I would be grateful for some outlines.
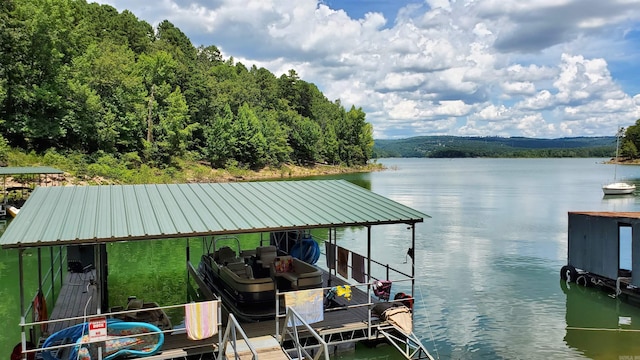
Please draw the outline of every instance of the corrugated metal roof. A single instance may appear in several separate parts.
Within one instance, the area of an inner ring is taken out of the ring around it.
[[[145,239],[154,239],[285,230],[297,228],[321,228],[347,226],[422,222],[428,215],[343,180],[318,180],[314,181],[296,181],[188,184],[83,186],[65,187],[37,187],[0,239],[3,248],[31,247],[77,243],[96,243]]]
[[[64,172],[60,170],[50,167],[40,166],[38,167],[0,167],[0,176],[14,175],[35,174],[63,174]]]

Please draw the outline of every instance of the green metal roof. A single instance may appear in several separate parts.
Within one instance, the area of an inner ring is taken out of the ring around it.
[[[399,223],[411,224],[423,221],[428,215],[343,180],[316,180],[312,181],[297,181],[136,185],[83,186],[63,187],[39,187],[35,189],[0,239],[3,248],[11,248],[169,238],[287,230],[298,228],[318,228]]]
[[[33,174],[63,174],[64,172],[55,168],[42,166],[36,167],[0,167],[0,176],[14,175]]]

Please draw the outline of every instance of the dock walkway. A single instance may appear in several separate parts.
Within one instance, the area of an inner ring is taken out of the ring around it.
[[[358,288],[353,288],[351,301],[341,298],[335,299],[339,307],[326,310],[323,321],[310,325],[326,342],[338,342],[355,341],[368,338],[367,329],[368,312],[366,306],[348,309],[340,307],[355,304],[365,304],[369,300],[366,292]],[[68,273],[49,320],[76,318],[75,320],[68,320],[52,323],[49,327],[50,334],[70,326],[86,321],[86,315],[96,315],[98,300],[93,289],[94,272],[87,273]],[[149,360],[157,360],[173,358],[183,358],[189,356],[216,353],[218,349],[218,336],[208,339],[196,341],[189,340],[183,330],[165,334],[165,342],[162,348],[162,353],[149,357]],[[276,332],[276,319],[258,322],[242,323],[242,327],[254,348],[259,349],[261,359],[289,359],[274,336]],[[244,341],[238,340],[238,348],[243,349],[239,354],[241,358],[251,358],[250,353]],[[334,276],[331,279],[331,286],[346,285],[346,281]],[[328,287],[330,277],[328,272],[323,270],[323,286]],[[298,332],[301,337],[311,337],[304,329]],[[284,318],[279,320],[279,328],[281,333],[284,326]],[[286,305],[281,301],[281,308]]]
[[[97,312],[97,305],[99,301],[96,296],[94,283],[95,275],[95,270],[85,273],[76,273],[68,272],[65,280],[63,283],[49,319],[53,320],[75,318],[77,319],[54,322],[49,324],[48,331],[51,334],[63,329],[86,321],[84,318],[88,315],[95,315]]]

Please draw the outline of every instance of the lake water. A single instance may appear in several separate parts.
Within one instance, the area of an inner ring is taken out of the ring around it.
[[[640,310],[595,290],[572,286],[568,288],[559,280],[559,270],[567,261],[567,211],[640,211],[640,204],[635,196],[604,198],[600,186],[613,178],[613,165],[604,165],[601,159],[382,159],[388,171],[338,176],[431,215],[416,227],[416,276],[415,331],[433,355],[443,359],[539,359],[558,358],[627,359],[640,358],[640,332],[626,331],[640,328]],[[17,301],[17,289],[14,283],[15,251],[0,251],[0,321],[10,323],[0,333],[0,353],[7,354],[19,338],[6,332],[18,321],[7,314]],[[403,269],[410,234],[404,226],[373,226],[374,258]],[[364,254],[366,234],[358,229],[347,229],[339,233],[338,244]],[[343,355],[338,359],[399,359],[388,347],[374,350],[359,348],[355,354]],[[617,166],[618,177],[640,183],[640,167]],[[620,317],[631,317],[632,325],[619,325]],[[403,290],[401,284],[394,291]],[[177,281],[184,279],[181,272]]]
[[[613,165],[605,165],[601,159],[383,159],[387,171],[349,176],[373,191],[422,211],[432,217],[416,227],[417,296],[421,297],[416,306],[416,332],[433,354],[445,359],[538,359],[561,358],[626,359],[640,358],[640,332],[573,330],[579,328],[618,329],[619,316],[632,317],[632,326],[620,326],[625,329],[640,329],[640,309],[628,305],[595,290],[573,286],[566,290],[559,278],[559,270],[567,261],[567,212],[582,210],[640,211],[640,204],[635,196],[603,197],[601,186],[613,178]],[[406,249],[395,247],[395,233],[384,232],[386,245],[381,245],[390,263],[404,261]],[[618,178],[640,181],[640,167],[617,166]],[[350,239],[341,239],[348,247]],[[373,227],[375,232],[384,227]]]

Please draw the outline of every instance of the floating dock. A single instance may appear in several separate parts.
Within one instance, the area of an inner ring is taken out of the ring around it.
[[[406,274],[370,257],[373,244],[372,227],[399,224],[406,230],[409,251],[415,248],[415,226],[429,216],[343,180],[208,184],[116,185],[105,186],[37,187],[0,239],[3,249],[15,249],[19,258],[20,289],[22,348],[27,348],[27,340],[35,342],[56,330],[99,317],[122,314],[109,313],[108,297],[106,244],[124,241],[159,241],[178,238],[185,239],[188,286],[202,284],[190,262],[189,238],[205,238],[251,233],[270,234],[274,232],[309,230],[327,230],[327,242],[336,247],[337,227],[364,227],[367,231],[367,254],[362,255],[365,272],[359,282],[349,278],[344,260],[332,258],[344,270],[331,265],[324,272],[321,291],[328,292],[337,286],[348,285],[351,289],[351,300],[338,298],[331,307],[322,310],[323,320],[311,324],[281,300],[285,292],[276,291],[276,319],[250,323],[239,323],[233,315],[224,313],[225,306],[218,306],[218,335],[206,340],[189,340],[183,329],[164,330],[165,340],[160,353],[152,355],[153,359],[181,358],[192,355],[217,358],[231,351],[244,357],[266,350],[251,344],[262,344],[273,349],[273,341],[262,341],[267,337],[273,338],[290,358],[318,358],[351,346],[359,341],[388,341],[407,359],[433,359],[414,333],[398,332],[398,328],[372,311],[377,300],[373,298],[372,287],[379,281],[404,281],[412,297],[415,284],[413,255]],[[24,271],[23,252],[32,248],[38,249],[39,286],[33,299],[23,284]],[[203,306],[218,303],[218,296],[210,290],[200,289]],[[57,300],[49,318],[43,310],[42,302]],[[91,249],[92,264],[88,264],[78,247]],[[41,261],[40,250],[50,250],[51,265]],[[162,309],[188,306],[189,302],[157,308]],[[35,348],[22,354],[39,353],[50,349]],[[59,294],[54,293],[58,281],[63,282]],[[345,250],[336,257],[350,256],[351,252]],[[61,348],[71,348],[74,344],[60,344]],[[379,240],[377,246],[384,246],[384,240]],[[290,325],[294,318],[298,326]],[[264,353],[260,358],[273,356]],[[375,267],[383,269],[375,274]]]
[[[640,306],[640,212],[568,212],[568,250],[567,265],[563,266],[560,271],[561,279],[570,282],[589,287],[598,287],[617,298],[622,298]]]
[[[0,219],[9,215],[16,217],[17,213],[28,197],[30,193],[36,186],[49,185],[58,182],[54,179],[50,179],[50,175],[62,175],[63,171],[50,167],[0,167],[0,177],[2,177],[2,200],[0,200]],[[19,182],[22,186],[7,186],[7,178],[14,178],[14,182]],[[20,181],[15,181],[16,176]]]

